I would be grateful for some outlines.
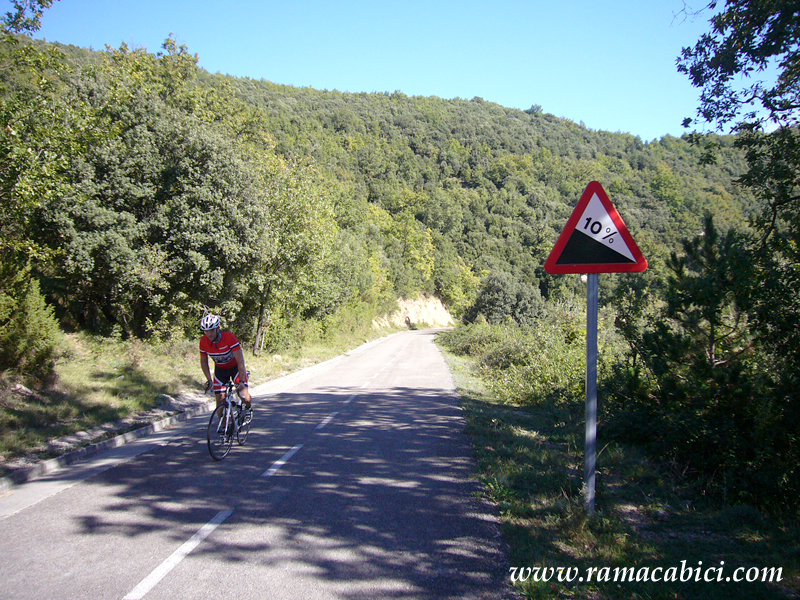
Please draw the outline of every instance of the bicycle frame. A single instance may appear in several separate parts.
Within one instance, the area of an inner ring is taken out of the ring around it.
[[[227,386],[225,399],[223,400],[223,404],[217,407],[217,411],[221,407],[223,407],[223,419],[233,418],[233,409],[235,405],[240,405],[240,402],[237,402],[233,393],[233,386],[231,382],[228,382]],[[235,419],[234,420],[234,426],[236,426]]]

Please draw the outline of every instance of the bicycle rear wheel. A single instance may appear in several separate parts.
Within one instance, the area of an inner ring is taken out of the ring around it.
[[[244,424],[239,421],[240,425],[237,431],[237,440],[239,445],[244,445],[244,444],[249,433],[252,422],[252,410],[251,413],[251,420]],[[240,408],[237,412],[237,419],[244,419],[246,409]]]
[[[221,418],[218,413],[218,409],[214,408],[209,421],[207,432],[208,448],[212,458],[218,461],[223,459],[230,451],[233,442],[234,426],[231,412],[227,409],[223,411]]]

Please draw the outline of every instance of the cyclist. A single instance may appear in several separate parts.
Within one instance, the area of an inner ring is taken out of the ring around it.
[[[207,380],[206,391],[213,388],[215,394],[217,407],[223,404],[226,383],[232,379],[237,385],[237,391],[247,410],[246,417],[248,421],[251,416],[251,404],[252,400],[248,388],[248,380],[243,351],[237,338],[231,331],[222,331],[219,317],[211,313],[202,318],[200,325],[201,329],[204,333],[200,341],[200,366]],[[215,363],[214,376],[212,380],[208,359],[209,355]]]

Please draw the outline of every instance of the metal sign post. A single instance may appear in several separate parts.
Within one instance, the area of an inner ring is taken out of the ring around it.
[[[630,273],[646,271],[648,264],[629,232],[622,219],[599,182],[593,181],[588,184],[571,216],[544,265],[545,271],[550,274],[587,274],[587,354],[586,377],[586,430],[585,453],[585,506],[589,515],[594,514],[595,496],[597,413],[598,305],[599,283],[599,273]]]
[[[585,446],[585,505],[587,512],[590,516],[594,513],[595,495],[596,449],[597,417],[597,366],[598,352],[597,348],[598,332],[598,311],[599,277],[597,273],[588,274],[587,287],[587,355],[586,382],[586,423]]]

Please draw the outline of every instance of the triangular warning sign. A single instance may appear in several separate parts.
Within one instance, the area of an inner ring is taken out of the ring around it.
[[[640,272],[647,269],[648,264],[630,234],[622,219],[613,205],[599,182],[593,180],[588,185],[544,265],[546,272],[552,274],[587,273]]]

